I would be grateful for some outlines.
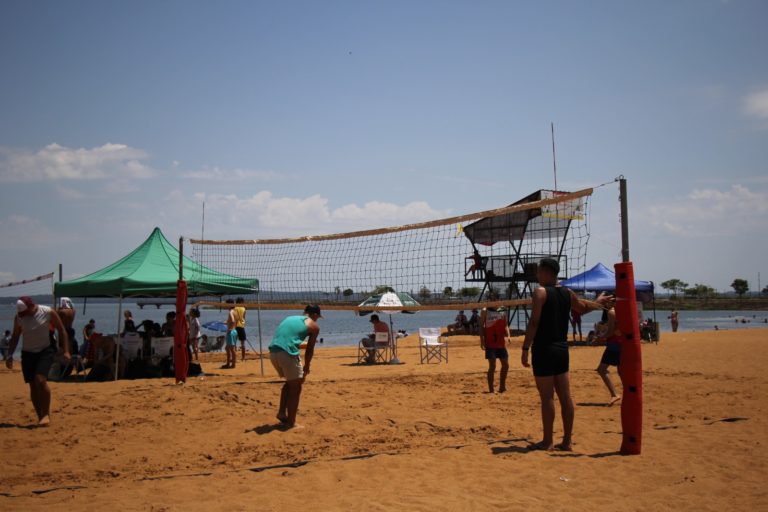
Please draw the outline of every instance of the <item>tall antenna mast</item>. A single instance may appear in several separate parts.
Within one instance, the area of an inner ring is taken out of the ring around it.
[[[554,129],[554,125],[551,121],[551,134],[552,146],[553,160],[554,182],[554,190],[556,191],[558,190],[557,183],[557,176],[556,159],[555,146]]]
[[[205,240],[204,234],[205,216],[205,201],[203,201],[202,206],[202,219],[201,236],[201,240]]]

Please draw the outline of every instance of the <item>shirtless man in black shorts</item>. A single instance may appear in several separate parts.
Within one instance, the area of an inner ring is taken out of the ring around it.
[[[557,279],[560,270],[559,263],[553,259],[542,259],[538,266],[537,275],[540,286],[533,293],[531,318],[528,325],[522,351],[521,362],[524,367],[529,367],[529,348],[533,347],[533,371],[541,402],[541,410],[543,429],[543,440],[534,446],[538,449],[551,450],[555,448],[553,440],[553,427],[555,414],[554,395],[556,393],[560,402],[563,425],[563,440],[556,448],[568,451],[572,450],[572,435],[575,407],[570,393],[568,345],[567,341],[570,315],[571,309],[582,314],[612,305],[614,300],[612,296],[601,295],[595,302],[581,299],[572,291],[559,285]]]

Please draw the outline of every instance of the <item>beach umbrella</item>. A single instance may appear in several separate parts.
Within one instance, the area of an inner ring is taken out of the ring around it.
[[[412,313],[410,312],[391,308],[401,308],[421,305],[412,296],[407,293],[390,291],[379,295],[370,296],[359,305],[359,315],[366,315],[375,312],[385,313],[389,315],[390,331],[390,336],[392,351],[392,355],[391,364],[400,364],[397,354],[397,339],[394,333],[393,327],[392,314],[401,313]]]
[[[219,321],[211,321],[203,324],[202,323],[202,327],[209,330],[219,332],[227,332],[228,330],[226,323]]]

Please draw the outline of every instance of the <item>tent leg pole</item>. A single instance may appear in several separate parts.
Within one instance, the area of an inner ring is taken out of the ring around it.
[[[397,357],[397,346],[396,337],[394,336],[393,329],[392,315],[389,313],[390,327],[390,331],[389,336],[390,334],[392,356],[389,362],[395,361],[399,361]]]
[[[121,293],[119,299],[116,334],[115,347],[115,369],[114,380],[117,381],[118,379],[119,362],[120,344],[120,323],[122,315],[122,302],[123,298]]]
[[[259,343],[259,356],[260,362],[261,376],[264,376],[264,359],[262,339],[262,333],[261,318],[260,313],[261,311],[259,299],[257,297],[257,302],[258,306],[257,311],[258,335]]]

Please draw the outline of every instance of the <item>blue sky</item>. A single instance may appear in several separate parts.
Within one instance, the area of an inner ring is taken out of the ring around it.
[[[768,29],[768,3],[761,1],[684,0],[649,2],[173,2],[66,2],[4,1],[0,11],[0,282],[47,272],[61,261],[67,277],[92,272],[131,250],[158,224],[170,238],[199,235],[202,200],[206,201],[206,238],[247,238],[341,231],[421,220],[504,205],[553,183],[549,123],[555,122],[560,188],[574,189],[606,182],[623,173],[629,180],[632,257],[639,277],[660,281],[673,277],[726,289],[734,277],[745,277],[755,289],[758,271],[768,283]],[[589,262],[619,260],[616,187],[602,187],[594,198]]]

